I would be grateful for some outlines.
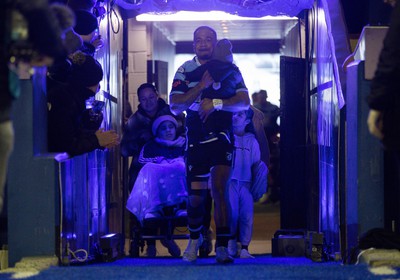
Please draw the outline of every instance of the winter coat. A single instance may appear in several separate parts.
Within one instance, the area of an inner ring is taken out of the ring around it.
[[[102,148],[99,143],[94,131],[88,131],[82,125],[81,121],[86,111],[86,100],[94,96],[94,92],[84,87],[76,86],[70,84],[66,86],[61,84],[58,86],[53,87],[48,93],[48,148],[49,152],[67,152],[71,157],[93,151],[93,150]]]
[[[392,13],[389,29],[385,37],[383,44],[383,48],[380,54],[378,65],[373,79],[371,85],[371,91],[367,98],[368,103],[370,108],[379,111],[383,112],[383,130],[384,138],[382,142],[387,149],[400,151],[400,1],[398,1]]]

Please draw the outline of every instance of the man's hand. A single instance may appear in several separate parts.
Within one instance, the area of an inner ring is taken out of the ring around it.
[[[212,99],[204,98],[200,103],[200,107],[198,112],[201,120],[205,123],[208,117],[214,110],[214,107],[212,101]],[[208,71],[205,71],[200,82],[199,83],[203,89],[208,88],[212,83],[213,85],[214,81]]]
[[[203,123],[206,122],[206,121],[208,117],[215,109],[212,100],[213,99],[205,98],[200,102],[200,107],[198,111],[199,116]]]
[[[102,35],[99,35],[94,38],[93,39],[90,43],[94,46],[96,50],[98,50],[104,46],[104,41],[101,36]]]
[[[103,127],[95,132],[95,134],[98,140],[100,146],[106,148],[111,148],[119,144],[120,142],[118,134],[113,130],[105,131],[103,131]]]
[[[170,108],[172,112],[176,115],[177,115],[188,109],[199,97],[204,89],[210,86],[214,81],[208,71],[205,71],[202,77],[202,78],[196,86],[190,89],[184,94],[175,94],[170,96]]]
[[[382,140],[384,136],[382,131],[383,127],[382,112],[380,111],[370,109],[368,117],[367,122],[370,134],[371,134],[380,140]]]
[[[214,83],[214,81],[212,77],[208,71],[208,70],[204,72],[202,78],[199,83],[200,84],[202,89],[206,89],[207,88],[212,84]]]

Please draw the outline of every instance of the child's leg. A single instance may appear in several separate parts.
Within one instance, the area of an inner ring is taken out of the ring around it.
[[[239,215],[239,198],[238,185],[236,180],[231,180],[231,182],[229,188],[229,196],[231,211],[231,233],[233,237],[233,239],[229,240],[228,245],[228,252],[232,257],[236,257],[238,253],[237,246],[238,225]]]
[[[238,239],[242,245],[242,249],[247,249],[252,237],[253,226],[254,210],[253,198],[249,190],[249,186],[243,185],[239,189],[239,196],[240,194],[239,203],[239,235]]]
[[[229,197],[231,209],[231,221],[230,225],[231,231],[232,236],[233,236],[237,239],[238,224],[239,218],[239,207],[240,209],[239,202],[239,191],[238,187],[237,180],[231,180],[231,183],[229,187]]]

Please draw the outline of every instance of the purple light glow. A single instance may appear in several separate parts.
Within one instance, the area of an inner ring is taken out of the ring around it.
[[[246,1],[240,0],[117,0],[116,3],[123,8],[129,10],[137,10],[139,14],[146,13],[175,13],[178,6],[180,10],[189,11],[224,11],[228,13],[241,16],[252,17],[275,16],[279,16],[283,15],[288,16],[295,16],[303,10],[311,8],[314,2],[313,0],[288,0],[284,1],[270,0],[250,0]]]

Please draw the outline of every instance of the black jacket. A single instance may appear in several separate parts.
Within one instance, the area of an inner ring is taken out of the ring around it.
[[[49,152],[67,152],[71,157],[89,152],[90,152],[101,147],[95,134],[94,131],[89,131],[82,127],[82,123],[81,120],[86,110],[86,100],[95,94],[87,88],[70,84],[66,86],[61,84],[58,86],[52,87],[48,94],[48,146]]]
[[[383,143],[386,148],[393,150],[400,150],[400,1],[398,1],[392,13],[389,28],[383,43],[383,48],[380,54],[378,65],[373,79],[371,85],[371,91],[367,98],[368,103],[370,108],[375,110],[382,111],[384,115],[384,126],[383,130],[384,136]]]

